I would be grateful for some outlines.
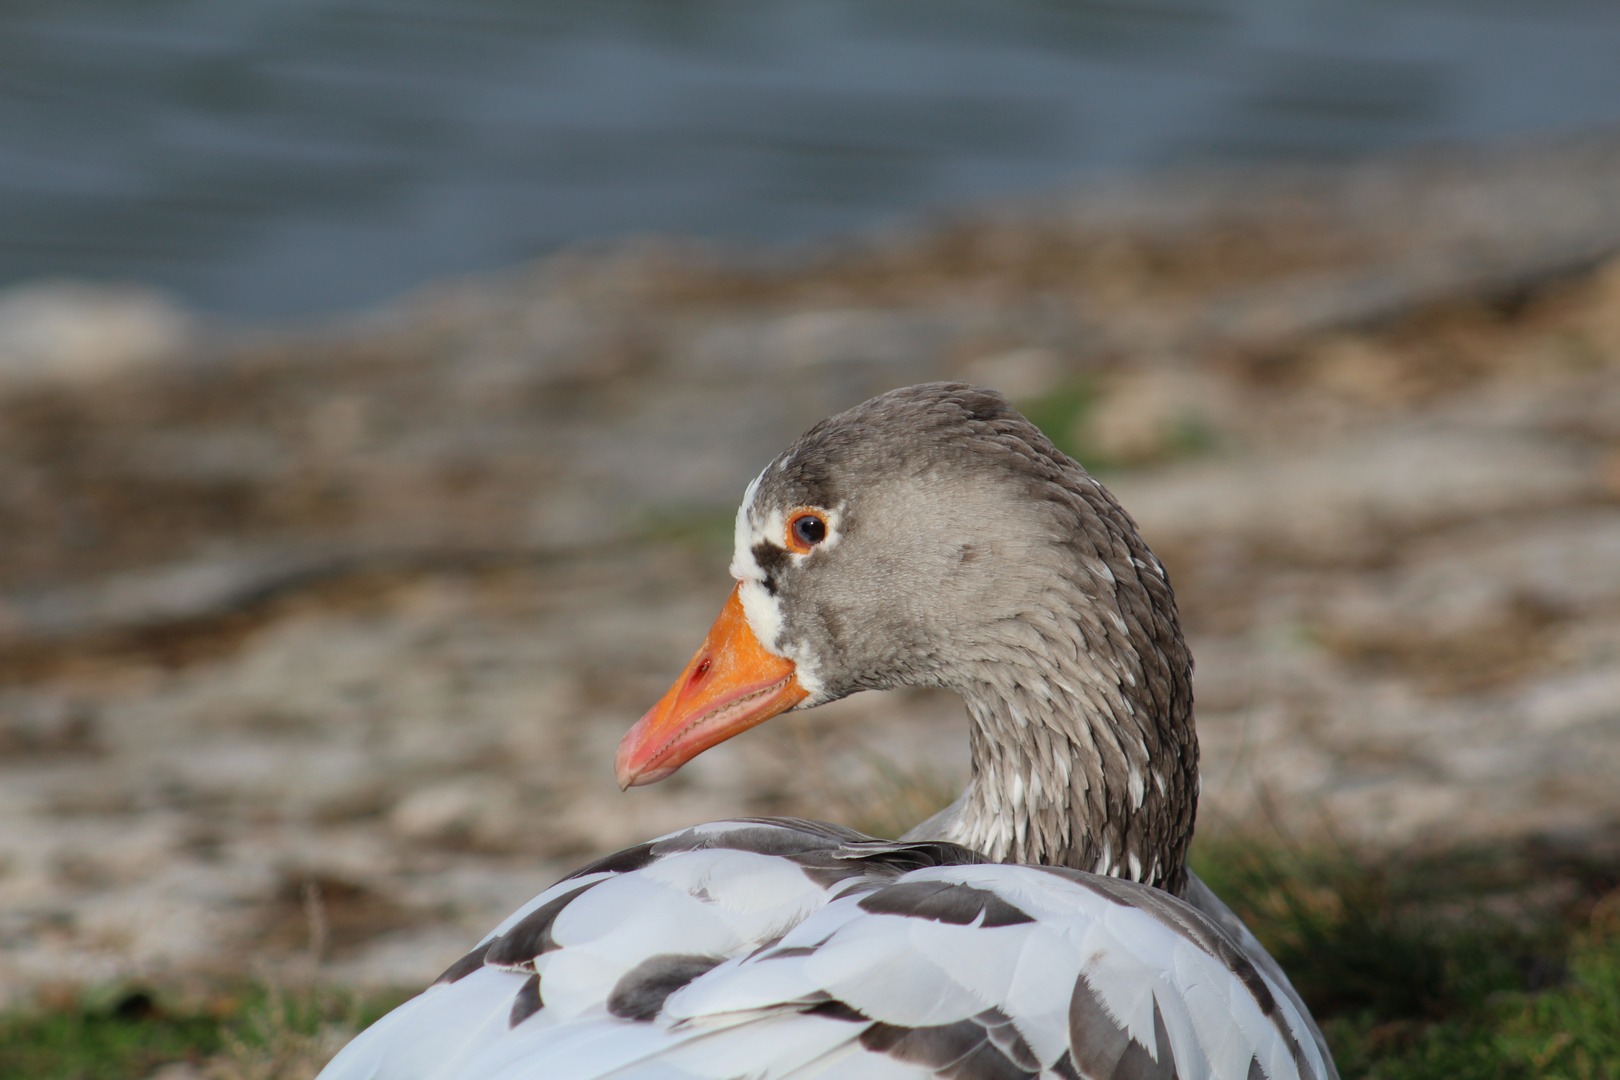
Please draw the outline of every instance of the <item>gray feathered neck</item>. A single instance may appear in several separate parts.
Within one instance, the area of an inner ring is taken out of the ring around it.
[[[797,661],[818,690],[807,706],[869,688],[940,685],[961,694],[971,719],[971,777],[958,802],[908,833],[908,839],[950,839],[1000,860],[1049,864],[1126,877],[1181,893],[1196,807],[1198,753],[1192,713],[1191,665],[1166,573],[1112,495],[994,392],[956,382],[906,388],[876,398],[817,425],[766,469],[745,505],[739,526],[739,556],[757,570],[781,620],[772,645]],[[793,557],[771,542],[771,529],[794,507],[828,509],[836,531],[824,549]]]

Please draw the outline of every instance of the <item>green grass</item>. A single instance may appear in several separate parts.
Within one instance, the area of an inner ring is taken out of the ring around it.
[[[1321,1021],[1345,1080],[1620,1080],[1620,868],[1514,848],[1381,858],[1232,839],[1204,839],[1195,847],[1194,867],[1272,950]],[[0,1015],[0,1080],[140,1080],[166,1062],[191,1061],[211,1080],[307,1080],[342,1042],[404,996],[362,997],[331,991],[280,992],[260,985],[181,1005],[152,990],[104,991],[47,1009]],[[889,776],[892,799],[872,808],[873,818],[915,816],[917,799],[937,801],[938,793]]]
[[[223,1034],[220,1019],[202,1014],[175,1016],[147,1010],[145,995],[131,995],[127,1003],[114,1008],[74,1007],[60,1011],[20,1013],[0,1021],[0,1078],[7,1080],[67,1080],[117,1080],[144,1075],[163,1063],[180,1060],[196,1060],[220,1052]]]
[[[1242,916],[1284,967],[1324,1028],[1342,1075],[1390,1080],[1502,1080],[1537,1077],[1620,1080],[1620,879],[1598,867],[1548,865],[1522,853],[1477,851],[1370,861],[1344,853],[1310,853],[1220,841],[1200,843],[1193,862],[1200,875]]]
[[[163,994],[146,989],[102,988],[51,1008],[26,1009],[0,1017],[0,1080],[141,1080],[165,1064],[188,1061],[213,1080],[308,1080],[349,1037],[403,999],[403,994],[365,996],[320,990],[284,991],[272,987],[256,986],[215,994],[201,1001],[168,1001]]]

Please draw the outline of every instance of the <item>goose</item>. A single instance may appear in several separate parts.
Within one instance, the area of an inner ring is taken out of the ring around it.
[[[893,390],[814,425],[749,484],[736,518],[732,591],[706,639],[665,695],[624,736],[614,765],[621,788],[659,781],[705,750],[789,709],[807,709],[869,688],[944,687],[961,695],[970,720],[971,776],[957,801],[892,842],[819,821],[744,817],[687,828],[609,855],[576,871],[514,912],[427,989],[359,1035],[324,1069],[322,1080],[810,1080],[1195,1080],[1338,1080],[1327,1044],[1285,974],[1238,918],[1185,865],[1199,791],[1190,661],[1166,571],[1112,495],[994,391],[952,381]]]

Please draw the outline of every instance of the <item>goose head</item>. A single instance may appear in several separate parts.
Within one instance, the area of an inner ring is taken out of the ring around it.
[[[812,707],[866,689],[939,686],[959,693],[970,715],[972,778],[959,801],[929,824],[929,837],[963,843],[997,859],[1044,863],[1125,876],[1179,890],[1196,801],[1197,747],[1191,712],[1191,667],[1165,571],[1111,494],[995,392],[961,383],[935,383],[892,391],[814,425],[750,483],[737,516],[732,575],[738,582],[703,645],[669,691],[624,737],[615,765],[622,787],[661,780],[702,751],[788,709]]]

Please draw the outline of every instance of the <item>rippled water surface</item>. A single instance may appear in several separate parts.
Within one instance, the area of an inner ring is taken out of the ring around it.
[[[0,0],[0,284],[53,274],[155,281],[200,308],[245,317],[319,313],[374,302],[436,275],[507,265],[575,239],[648,230],[791,243],[966,198],[1055,187],[1085,176],[1211,159],[1344,156],[1425,140],[1468,140],[1620,123],[1620,4],[1593,0],[1024,0],[579,0]]]

